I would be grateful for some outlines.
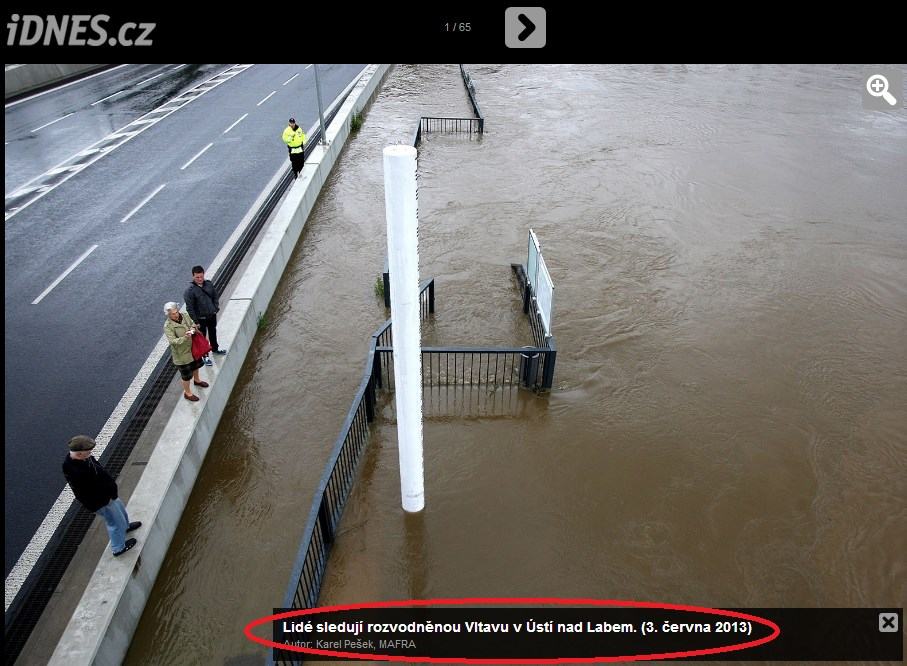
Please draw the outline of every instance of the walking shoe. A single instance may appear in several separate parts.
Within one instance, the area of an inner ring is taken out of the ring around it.
[[[214,351],[213,353],[220,355],[224,355],[227,353],[227,349],[225,348],[221,348],[219,349]]]
[[[209,387],[209,383],[204,381],[194,381],[194,385],[203,388],[207,388]]]
[[[130,523],[126,531],[126,532],[130,532],[135,530],[141,527],[143,522],[139,521],[135,521]]]
[[[207,355],[204,359],[204,364],[207,366],[211,366],[214,364],[213,363],[209,356],[208,358]]]
[[[199,400],[198,396],[186,394],[184,392],[184,398],[190,401],[194,402]]]
[[[118,557],[131,549],[137,544],[137,540],[135,538],[131,538],[126,541],[124,547],[122,550],[113,553],[114,557]]]

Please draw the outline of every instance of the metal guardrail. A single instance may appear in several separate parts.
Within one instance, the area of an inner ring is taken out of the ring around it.
[[[461,75],[463,80],[476,117],[481,120],[481,128],[480,133],[484,131],[484,117],[481,112],[478,105],[475,94],[475,85],[472,80],[471,77],[462,64],[459,64]]]
[[[472,118],[434,117],[422,116],[420,119],[420,134],[432,132],[455,133],[478,134],[482,133],[481,128],[483,123],[482,119]]]
[[[327,561],[341,515],[353,483],[361,456],[369,437],[369,425],[375,417],[376,390],[380,385],[380,366],[376,365],[376,348],[392,344],[391,323],[388,319],[371,337],[364,373],[347,416],[332,450],[315,494],[315,499],[308,518],[283,604],[285,608],[313,608],[317,602]],[[420,309],[424,318],[434,311],[434,279],[429,279],[420,286]],[[276,651],[268,660],[269,664],[285,664],[298,663],[302,655],[298,653]]]
[[[311,608],[317,605],[325,569],[340,519],[356,475],[359,461],[369,437],[369,424],[374,420],[377,390],[394,388],[392,322],[388,319],[371,337],[362,379],[318,485],[283,602],[283,608]],[[440,348],[422,348],[422,386],[430,393],[435,386],[470,386],[488,388],[520,386],[539,391],[551,389],[557,349],[544,347],[485,348],[456,347]],[[435,311],[434,278],[420,284],[420,318],[424,320]],[[268,665],[301,663],[304,654],[276,650],[268,659]]]
[[[5,614],[4,660],[7,665],[15,662],[40,618],[94,519],[94,514],[75,503],[67,512]],[[108,444],[100,461],[114,479],[118,477],[161,399],[171,385],[176,369],[170,361],[169,348],[162,355],[145,385]],[[219,293],[226,287],[273,210],[293,181],[289,165],[284,175],[256,212],[252,220],[219,269],[213,281]],[[335,101],[326,117],[326,125],[331,123],[351,90],[351,85],[344,96]],[[304,152],[307,158],[321,138],[320,126],[313,132]]]
[[[418,148],[421,143],[423,132],[465,133],[470,135],[476,134],[480,135],[484,134],[484,118],[481,113],[475,95],[475,86],[470,76],[461,63],[459,66],[462,79],[475,114],[476,118],[432,117],[421,117],[413,136],[412,145]]]
[[[521,386],[538,391],[550,389],[545,383],[549,374],[553,376],[553,368],[556,352],[547,348],[529,346],[508,348],[456,347],[423,347],[421,351],[422,365],[422,385],[427,390],[444,386],[470,386],[491,388],[513,386]],[[393,347],[379,346],[376,350],[375,362],[381,375],[379,387],[394,389]]]

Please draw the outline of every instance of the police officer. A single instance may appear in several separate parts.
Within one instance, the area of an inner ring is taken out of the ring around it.
[[[288,126],[283,132],[282,139],[287,144],[292,168],[294,175],[294,179],[298,178],[299,173],[302,169],[304,164],[304,144],[306,140],[306,136],[302,129],[296,123],[295,119],[290,117]]]

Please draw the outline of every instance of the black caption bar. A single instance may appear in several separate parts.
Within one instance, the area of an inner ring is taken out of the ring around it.
[[[527,662],[556,659],[648,656],[659,659],[777,660],[782,661],[825,660],[903,660],[903,609],[810,609],[780,608],[715,610],[711,612],[655,608],[592,607],[526,608],[497,607],[459,608],[372,608],[297,615],[272,622],[274,642],[305,649],[305,653],[275,650],[274,660],[373,658],[377,655],[439,660],[464,659],[479,661],[489,659]],[[275,609],[276,615],[292,609]]]

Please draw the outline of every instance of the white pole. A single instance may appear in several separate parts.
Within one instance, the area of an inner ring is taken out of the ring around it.
[[[401,481],[402,507],[406,512],[418,512],[424,508],[424,490],[422,420],[421,353],[418,281],[416,166],[417,150],[410,145],[387,146],[383,152],[388,250],[391,298],[395,388],[397,416],[398,445]]]

